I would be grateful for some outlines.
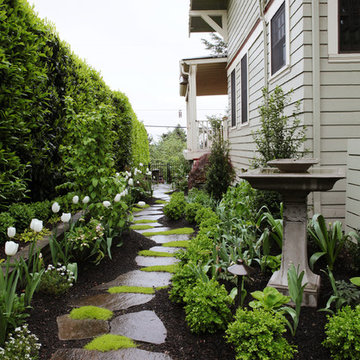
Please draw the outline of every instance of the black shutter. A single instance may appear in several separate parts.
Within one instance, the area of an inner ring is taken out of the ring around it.
[[[248,91],[247,64],[247,55],[245,54],[243,58],[241,60],[241,123],[246,123],[248,120]]]
[[[231,125],[232,127],[236,126],[236,85],[235,68],[231,73]]]

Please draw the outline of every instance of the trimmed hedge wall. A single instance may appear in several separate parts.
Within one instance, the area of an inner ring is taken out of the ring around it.
[[[65,170],[60,148],[71,144],[66,142],[72,136],[68,136],[67,114],[72,111],[76,114],[88,114],[98,110],[101,105],[105,105],[113,115],[110,124],[116,135],[113,141],[111,151],[114,162],[114,172],[123,170],[125,166],[136,163],[140,153],[148,151],[148,143],[140,124],[126,96],[120,92],[111,91],[97,72],[71,52],[70,47],[61,40],[51,25],[40,19],[25,0],[0,0],[0,210],[6,209],[13,202],[23,200],[26,196],[35,201],[55,197],[55,187],[66,182]],[[69,110],[67,98],[72,98]]]

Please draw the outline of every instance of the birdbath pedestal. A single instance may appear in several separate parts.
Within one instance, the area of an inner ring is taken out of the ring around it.
[[[299,265],[299,272],[304,271],[303,283],[307,283],[303,296],[303,306],[316,307],[320,285],[320,276],[313,273],[308,266],[307,245],[307,197],[310,192],[315,191],[326,191],[331,189],[337,180],[345,177],[343,173],[338,169],[313,169],[306,171],[311,165],[317,162],[317,160],[311,159],[300,159],[297,161],[293,159],[281,159],[267,163],[275,166],[279,165],[278,169],[266,168],[248,172],[241,175],[240,177],[248,181],[253,188],[265,190],[273,190],[281,193],[283,200],[283,240],[281,266],[279,271],[274,272],[267,286],[274,287],[284,294],[288,296],[288,286],[287,273],[291,264],[295,264],[296,269]],[[309,164],[301,166],[301,162]]]

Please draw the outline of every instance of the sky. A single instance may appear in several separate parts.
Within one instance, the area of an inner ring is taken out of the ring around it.
[[[60,38],[68,43],[75,54],[82,58],[92,67],[100,72],[104,80],[111,89],[120,91],[126,94],[139,120],[145,124],[148,132],[155,140],[159,140],[159,135],[173,129],[164,127],[160,128],[148,127],[148,125],[167,126],[186,125],[185,99],[179,95],[179,61],[184,58],[200,57],[211,55],[201,42],[201,38],[208,38],[208,34],[192,34],[189,38],[188,27],[188,14],[190,0],[42,0],[28,0],[29,3],[35,6],[35,10],[41,18],[45,18],[55,26]],[[227,106],[227,96],[198,97],[198,118],[202,120],[211,115],[225,114]],[[182,117],[178,117],[181,109]]]

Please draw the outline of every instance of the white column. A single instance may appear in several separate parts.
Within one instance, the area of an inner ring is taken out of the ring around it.
[[[187,119],[188,121],[188,149],[191,151],[196,151],[198,147],[198,125],[196,121],[197,116],[196,97],[196,91],[197,93],[196,84],[196,77],[197,65],[190,65],[189,74],[189,86],[188,103],[187,107],[188,115]]]

